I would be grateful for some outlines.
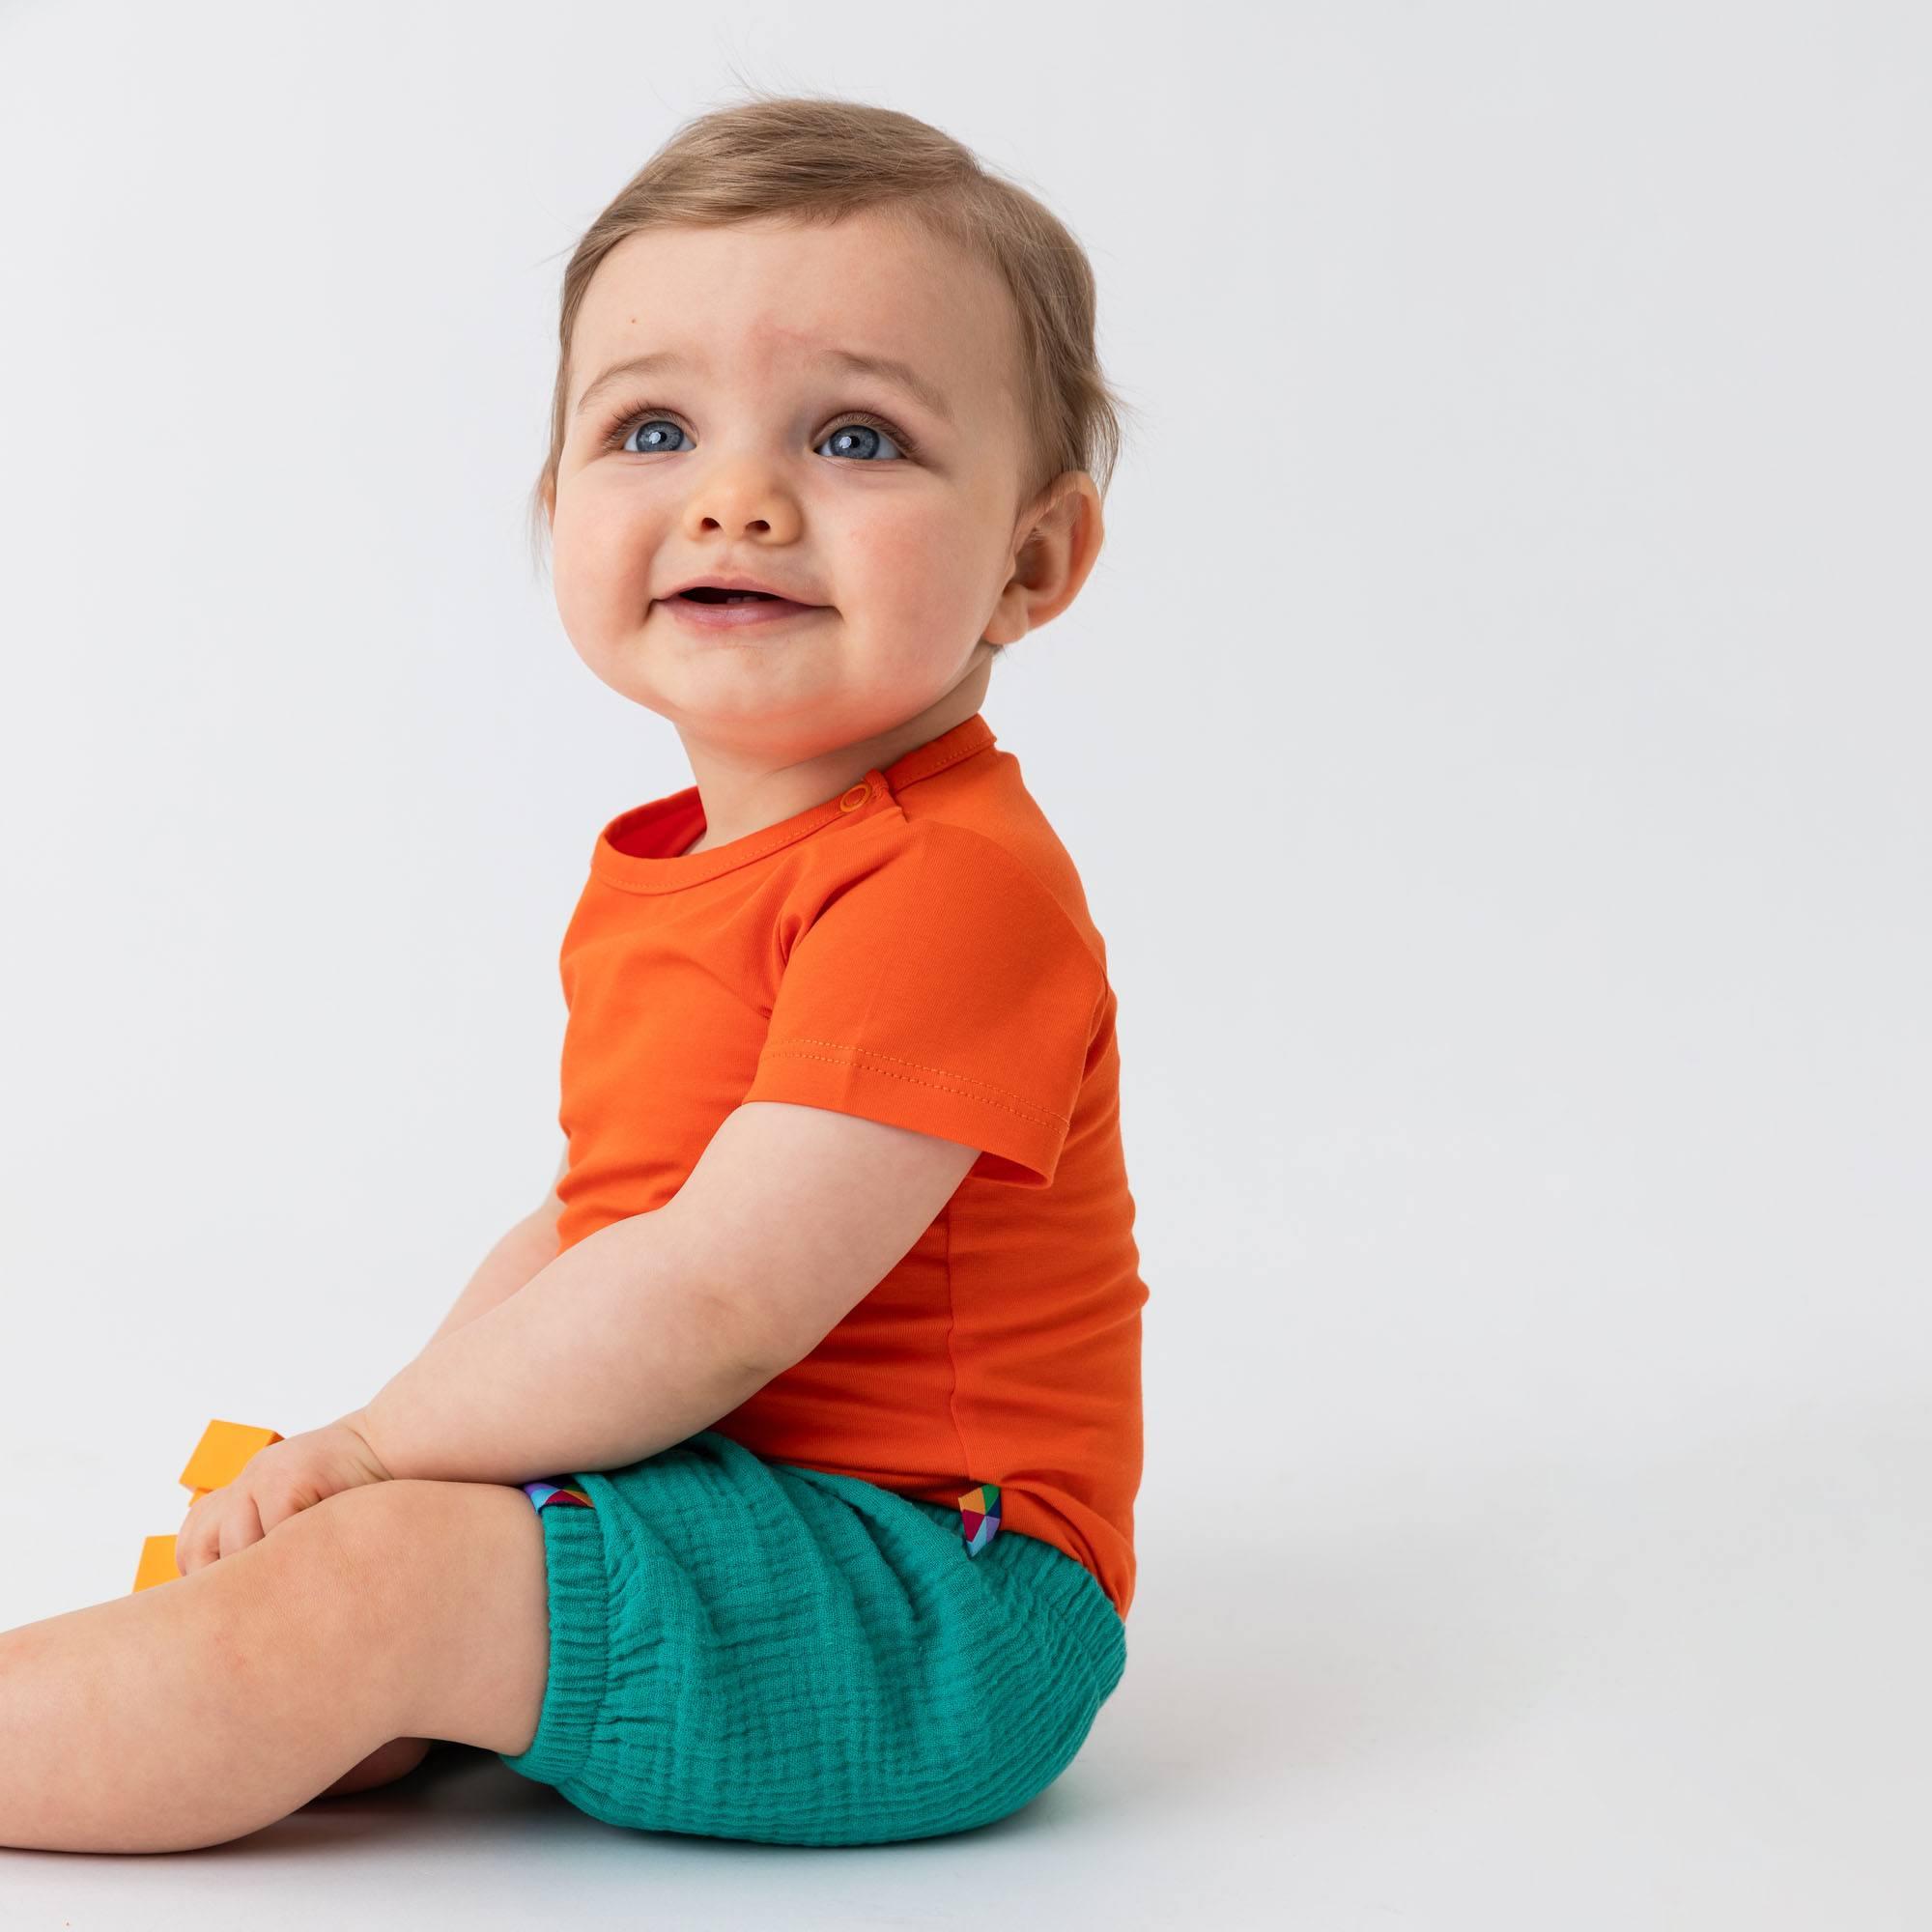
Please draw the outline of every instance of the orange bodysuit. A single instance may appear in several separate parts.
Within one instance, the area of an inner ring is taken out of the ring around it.
[[[1143,1457],[1140,1360],[1142,1283],[1120,1131],[1116,1000],[1075,867],[980,713],[826,801],[745,838],[687,854],[705,825],[696,786],[623,811],[601,832],[558,957],[567,1010],[558,1120],[569,1141],[558,1229],[561,1247],[673,1198],[724,1117],[744,1101],[783,1101],[838,1110],[950,1139],[983,1151],[944,1208],[902,1259],[808,1355],[710,1426],[764,1458],[841,1473],[951,1508],[975,1485],[998,1486],[1002,1529],[1049,1541],[1090,1568],[1124,1619],[1134,1591],[1132,1515]]]

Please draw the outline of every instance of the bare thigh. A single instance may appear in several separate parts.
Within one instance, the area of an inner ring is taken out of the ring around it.
[[[542,1521],[524,1492],[502,1485],[400,1479],[346,1491],[315,1506],[346,1540],[361,1586],[377,1595],[381,1622],[402,1651],[401,1700],[392,1727],[399,1738],[444,1739],[512,1755],[526,1749],[535,1737],[548,1676],[549,1629]]]

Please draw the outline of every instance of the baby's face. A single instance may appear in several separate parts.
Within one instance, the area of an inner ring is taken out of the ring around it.
[[[1022,455],[1017,324],[999,277],[952,247],[871,212],[814,228],[763,220],[719,228],[663,227],[628,237],[601,264],[578,314],[552,530],[557,610],[575,648],[601,680],[716,749],[787,764],[888,730],[935,703],[987,659],[980,640],[995,623],[999,642],[1021,634],[1007,587],[1020,536]],[[724,577],[749,578],[810,608],[751,624],[705,624],[674,591]],[[842,361],[845,354],[908,364],[916,385]],[[619,364],[650,355],[658,366],[601,378]]]

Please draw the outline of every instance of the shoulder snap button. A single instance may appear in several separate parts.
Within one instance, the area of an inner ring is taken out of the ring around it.
[[[867,803],[870,795],[868,784],[862,782],[852,787],[839,799],[840,810],[849,811],[855,810]]]

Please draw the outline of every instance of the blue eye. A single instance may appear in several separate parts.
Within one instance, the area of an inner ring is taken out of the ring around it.
[[[895,461],[917,461],[920,449],[914,439],[885,419],[861,411],[838,420],[836,428],[816,445],[814,453],[827,453],[843,462],[877,463],[884,457]],[[628,454],[680,453],[684,447],[695,447],[679,420],[655,404],[635,408],[618,417],[603,435],[603,447]]]
[[[679,425],[666,417],[636,418],[626,426],[619,444],[630,453],[650,453],[676,448],[678,439],[685,434]],[[638,450],[629,452],[630,436],[639,432],[645,433]],[[670,433],[668,440],[662,433],[667,431]]]
[[[817,447],[822,450],[831,445],[832,453],[839,457],[869,461],[877,458],[881,442],[897,456],[903,457],[906,452],[887,434],[883,425],[855,418],[842,424]]]

